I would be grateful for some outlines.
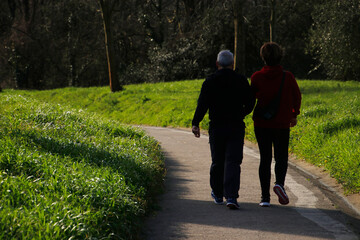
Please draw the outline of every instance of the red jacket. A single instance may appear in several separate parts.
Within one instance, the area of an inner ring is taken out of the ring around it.
[[[272,128],[289,128],[291,119],[296,117],[300,114],[301,94],[298,85],[292,73],[286,71],[286,73],[281,98],[280,104],[277,115],[272,120],[266,120],[253,116],[254,124],[255,127]],[[279,90],[283,74],[283,67],[279,65],[274,66],[264,66],[261,70],[254,73],[251,77],[251,87],[255,94],[257,101],[256,108],[266,106],[275,97]]]

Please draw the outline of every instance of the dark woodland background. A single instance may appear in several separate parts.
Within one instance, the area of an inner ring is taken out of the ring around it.
[[[234,40],[237,32],[237,58],[241,61],[238,71],[250,77],[253,72],[264,66],[259,57],[259,48],[263,43],[271,40],[277,42],[284,47],[286,54],[282,63],[285,68],[293,72],[297,78],[308,79],[360,80],[360,0],[295,0],[227,0],[223,1],[213,0],[190,1],[186,0],[130,0],[126,1],[104,0],[5,0],[0,2],[0,86],[4,88],[31,89],[46,89],[72,86],[81,87],[109,85],[109,68],[107,56],[112,56],[111,68],[113,81],[121,85],[137,83],[171,81],[202,78],[215,70],[216,54],[223,49],[234,51]]]

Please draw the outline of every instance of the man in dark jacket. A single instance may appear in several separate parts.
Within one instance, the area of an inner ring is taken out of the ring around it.
[[[218,69],[215,73],[206,78],[202,86],[197,106],[192,123],[192,130],[196,138],[200,136],[199,124],[203,119],[208,109],[210,122],[209,131],[209,138],[212,161],[210,172],[210,185],[212,189],[211,196],[213,197],[216,204],[223,204],[223,197],[226,197],[227,205],[230,209],[238,209],[239,207],[237,200],[239,196],[241,164],[243,157],[243,149],[245,129],[243,118],[252,111],[255,103],[255,98],[246,78],[232,70],[234,61],[233,54],[227,50],[219,52],[216,62]]]

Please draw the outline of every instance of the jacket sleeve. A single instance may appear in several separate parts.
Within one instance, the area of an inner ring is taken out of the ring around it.
[[[199,127],[199,124],[203,119],[209,107],[209,85],[207,80],[205,80],[202,85],[202,86],[198,100],[197,106],[192,122],[192,126],[196,126]]]
[[[293,116],[296,117],[300,114],[301,101],[302,99],[300,90],[296,80],[294,76],[292,76],[293,83],[292,86],[293,105]]]

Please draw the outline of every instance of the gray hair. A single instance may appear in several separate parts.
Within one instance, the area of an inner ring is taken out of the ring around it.
[[[223,50],[218,53],[217,60],[218,64],[223,67],[227,67],[233,64],[234,62],[234,60],[233,53],[232,53],[228,50]]]

